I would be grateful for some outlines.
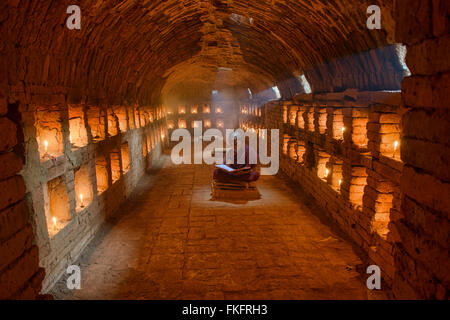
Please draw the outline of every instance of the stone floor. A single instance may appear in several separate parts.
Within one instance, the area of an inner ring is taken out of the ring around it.
[[[307,207],[284,181],[277,177],[263,177],[257,184],[262,199],[245,203],[234,203],[211,201],[210,186],[213,167],[200,165],[166,166],[157,173],[144,177],[131,200],[123,208],[116,218],[108,223],[90,244],[76,263],[82,268],[82,289],[70,291],[66,287],[66,275],[56,284],[51,293],[58,299],[367,299],[368,295],[362,275],[356,270],[362,263],[350,244],[335,234]]]

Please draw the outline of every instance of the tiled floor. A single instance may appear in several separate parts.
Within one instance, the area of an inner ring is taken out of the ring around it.
[[[66,290],[65,274],[53,290],[54,298],[78,299],[367,299],[367,292],[362,278],[355,267],[362,263],[349,244],[337,236],[312,213],[283,181],[276,177],[264,177],[257,183],[262,199],[241,204],[211,201],[210,187],[212,168],[208,166],[195,165],[172,166],[168,165],[156,174],[145,177],[140,184],[132,201],[127,204],[115,220],[108,223],[86,249],[78,262],[82,272],[82,290]]]

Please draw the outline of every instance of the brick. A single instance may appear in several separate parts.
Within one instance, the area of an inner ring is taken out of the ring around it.
[[[401,152],[403,161],[417,168],[423,169],[430,174],[434,175],[434,176],[446,181],[450,181],[450,172],[448,168],[450,161],[450,149],[444,145],[410,138],[403,138]]]
[[[16,125],[10,120],[4,117],[0,118],[0,131],[1,135],[0,142],[0,152],[5,151],[7,151],[13,147],[17,144],[16,127]]]
[[[28,250],[31,246],[33,242],[33,231],[31,225],[27,225],[27,226],[19,231],[15,234],[9,239],[0,243],[0,256],[4,257],[0,262],[0,270],[1,270],[18,258],[22,254],[24,250]]]
[[[26,225],[29,219],[29,213],[28,208],[24,201],[22,201],[0,212],[0,242],[4,241],[9,238],[15,233]]]
[[[380,162],[373,162],[373,170],[384,177],[389,177],[393,182],[398,183],[399,183],[402,173]]]
[[[450,3],[446,0],[432,0],[432,4],[433,32],[434,36],[438,37],[442,35],[450,34],[450,22],[449,18],[450,12]]]
[[[450,62],[446,53],[450,52],[450,34],[439,38],[426,40],[419,44],[413,46],[409,46],[406,58],[406,62],[412,74],[417,75],[432,75],[450,71]]]
[[[8,178],[18,173],[22,168],[22,159],[14,153],[10,152],[5,154],[0,154],[0,180],[4,180],[2,179]]]
[[[6,97],[2,91],[0,89],[0,116],[3,116],[7,114],[8,110],[8,105]]]
[[[19,201],[24,198],[25,192],[25,185],[22,176],[15,176],[6,180],[0,181],[0,210],[1,210],[10,205]]]
[[[450,109],[437,109],[432,108],[428,109],[413,109],[404,114],[403,119],[403,135],[407,137],[419,139],[437,143],[450,145],[450,136],[448,133],[450,126]]]
[[[432,5],[431,0],[397,0],[395,4],[396,6],[395,10],[396,32],[396,41],[400,43],[413,44],[421,41],[432,36]]]
[[[35,245],[29,250],[24,252],[24,254],[12,265],[7,269],[0,273],[0,299],[6,299],[11,296],[18,291],[23,287],[24,283],[31,279],[31,278],[38,270],[38,249]]]
[[[438,211],[449,212],[450,204],[450,184],[439,180],[430,175],[422,173],[409,166],[405,166],[403,172],[400,185],[403,192],[420,203]]]
[[[450,108],[449,102],[450,100],[450,73],[444,73],[434,76],[413,76],[405,78],[402,83],[402,94],[405,105],[409,107],[420,107],[443,108]]]
[[[422,229],[425,234],[423,236],[436,242],[445,249],[448,243],[448,231],[450,227],[449,219],[442,213],[434,210],[418,203],[413,199],[405,195],[402,202],[401,209],[404,215],[404,218],[407,222],[409,226],[413,226],[411,232],[416,232],[414,230]]]

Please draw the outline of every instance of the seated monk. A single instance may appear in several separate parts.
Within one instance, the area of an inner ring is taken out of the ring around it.
[[[223,169],[216,168],[214,172],[213,179],[217,181],[226,183],[229,182],[253,182],[258,180],[260,176],[259,172],[252,169],[256,169],[256,164],[250,164],[249,157],[250,159],[250,152],[254,152],[246,143],[245,148],[245,163],[239,165],[237,160],[238,154],[236,146],[237,143],[235,141],[234,156],[234,163],[226,165],[231,168],[236,170],[229,172]]]

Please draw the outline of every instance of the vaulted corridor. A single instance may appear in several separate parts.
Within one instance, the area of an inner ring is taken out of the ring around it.
[[[81,290],[67,290],[65,276],[52,291],[55,298],[74,299],[297,299],[367,299],[368,290],[362,275],[362,261],[355,253],[350,244],[334,233],[315,216],[305,204],[305,194],[296,194],[278,177],[264,177],[258,187],[262,199],[239,204],[211,200],[211,184],[212,167],[204,165],[185,165],[175,168],[166,157],[165,167],[158,172],[144,177],[137,187],[133,196],[119,211],[118,217],[108,223],[82,254],[76,264],[80,265],[83,277]]]
[[[42,299],[426,299],[449,300],[450,283],[450,94],[450,0],[1,0],[0,5],[0,300]],[[246,152],[242,163],[238,163],[238,149]],[[223,165],[225,155],[233,160]]]

